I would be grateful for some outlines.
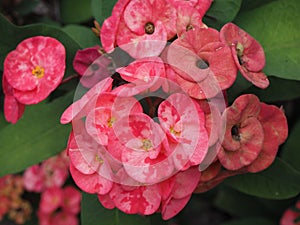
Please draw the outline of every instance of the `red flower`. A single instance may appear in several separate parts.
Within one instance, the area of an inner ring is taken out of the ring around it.
[[[290,209],[285,210],[285,211],[282,216],[280,220],[280,225],[300,225],[300,220],[299,222],[300,214],[298,207],[296,212],[295,210],[288,208]]]
[[[287,132],[288,130],[286,117],[282,111],[276,107],[260,103],[258,98],[248,93],[237,98],[231,106],[226,109],[222,117],[223,121],[226,125],[225,137],[222,143],[222,147],[219,152],[218,157],[222,165],[229,170],[236,170],[244,168],[250,172],[257,172],[266,169],[274,160],[278,150],[278,146],[284,142],[287,137]]]
[[[189,4],[182,4],[187,2],[177,2],[176,6],[177,10],[177,20],[176,22],[177,34],[179,37],[185,33],[186,31],[197,28],[207,28],[207,26],[206,25],[202,23],[202,16],[197,9],[192,6]]]
[[[262,71],[264,67],[265,63],[265,57],[264,52],[262,47],[256,40],[243,30],[234,24],[232,23],[228,23],[221,28],[220,34],[220,38],[222,42],[228,45],[231,49],[233,57],[235,61],[236,65],[241,73],[247,80],[251,82],[256,86],[261,88],[265,88],[269,86],[269,81],[265,74]]]
[[[192,97],[200,99],[212,98],[222,91],[230,87],[233,83],[236,77],[237,71],[235,64],[231,56],[230,48],[219,41],[219,32],[211,28],[201,28],[199,29],[191,30],[185,33],[183,37],[174,41],[170,46],[167,53],[167,62],[178,74],[175,79],[182,89]]]
[[[78,50],[74,58],[73,63],[74,70],[81,76],[80,83],[85,87],[90,88],[96,84],[100,81],[112,75],[112,73],[109,69],[109,66],[112,62],[109,58],[103,55],[100,50],[100,46],[96,46],[88,48],[82,50]]]
[[[29,38],[19,43],[16,49],[10,52],[5,59],[4,64],[3,87],[5,95],[5,116],[8,121],[14,123],[21,117],[24,110],[24,105],[36,104],[47,98],[52,91],[59,85],[64,75],[65,69],[65,48],[60,42],[55,39],[50,37],[37,36],[35,37]]]
[[[184,6],[190,6],[196,9],[200,14],[202,18],[210,7],[213,1],[214,0],[187,0],[189,1],[183,0],[168,0],[171,2],[175,5]]]
[[[80,210],[81,196],[80,192],[72,186],[68,186],[63,189],[57,188],[58,187],[48,189],[42,193],[39,207],[38,212],[39,223],[43,225],[57,225],[57,224],[61,225],[65,224],[74,225],[78,225],[79,223],[77,215]]]
[[[100,36],[104,49],[108,52],[112,52],[117,45],[128,53],[134,58],[140,58],[152,56],[158,56],[166,45],[167,40],[175,36],[176,32],[176,10],[167,0],[156,0],[152,1],[146,0],[124,0],[117,3],[113,9],[112,16],[105,20],[102,27]]]
[[[5,95],[4,102],[4,115],[6,120],[14,124],[21,118],[23,114],[25,109],[25,105],[21,103],[14,97],[13,88],[11,85],[9,85],[5,77],[5,75],[3,75],[2,81],[3,91]]]

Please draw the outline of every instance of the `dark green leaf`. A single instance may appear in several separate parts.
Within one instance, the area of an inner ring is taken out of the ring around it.
[[[111,15],[112,11],[113,8],[117,1],[118,0],[109,0],[111,1],[103,0],[92,0],[92,12],[94,17],[100,24],[107,18]]]
[[[269,77],[270,83],[269,87],[265,89],[262,89],[252,86],[248,89],[243,92],[246,93],[252,93],[256,95],[260,98],[261,101],[266,102],[272,102],[281,101],[292,100],[300,97],[300,83],[299,81],[283,79],[275,77]]]
[[[264,218],[260,218],[258,217],[256,218],[245,218],[237,220],[230,221],[230,222],[223,223],[220,225],[251,225],[255,224],[260,225],[275,225],[279,224],[275,221]]]
[[[61,0],[60,3],[60,8],[61,18],[64,23],[78,23],[85,22],[92,18],[91,1],[92,0]]]
[[[233,20],[239,11],[241,4],[242,0],[214,0],[210,8],[207,12],[203,19],[203,22],[209,26],[214,28],[219,29],[225,24]]]
[[[249,173],[229,178],[225,180],[225,184],[229,185],[235,189],[247,194],[268,199],[285,199],[293,197],[300,193],[300,173],[295,170],[288,164],[281,159],[277,158],[273,164],[267,169],[261,172],[252,174],[253,173]]]
[[[91,195],[83,192],[82,196],[81,219],[82,225],[139,225],[137,224],[146,225],[150,225],[150,218],[137,215],[129,215],[122,212],[116,209],[110,210],[104,208],[98,200],[96,195]]]
[[[298,121],[294,127],[290,132],[289,136],[286,142],[283,146],[281,153],[282,154],[281,157],[296,169],[300,172],[300,153],[299,148],[300,144],[300,140],[299,136],[300,132],[300,121]]]
[[[238,72],[237,78],[236,79],[233,85],[227,90],[228,102],[231,104],[241,93],[253,85],[248,81]]]
[[[215,199],[215,206],[219,209],[231,215],[231,216],[244,217],[269,216],[273,216],[269,212],[267,208],[262,204],[260,202],[257,198],[245,194],[223,185],[219,190]],[[242,204],[245,203],[247,204]]]
[[[65,149],[67,143],[68,135],[70,131],[70,127],[66,125],[61,125],[59,121],[62,113],[71,103],[73,98],[73,93],[59,98],[50,103],[42,102],[36,105],[27,106],[23,117],[14,125],[3,122],[3,115],[1,112],[0,131],[0,162],[1,168],[0,173],[0,177],[6,174],[13,173],[21,171],[31,165],[38,163],[47,158]]]
[[[242,1],[241,10],[245,11],[248,10],[249,10],[260,7],[273,1],[278,1],[276,0],[244,0]]]
[[[69,25],[63,28],[63,30],[71,37],[83,48],[91,47],[100,44],[100,41],[92,31],[91,29],[84,26],[76,25]]]
[[[266,74],[288,79],[300,80],[299,72],[300,70],[300,31],[299,27],[300,15],[300,0],[278,0],[249,11],[240,13],[235,20],[238,25],[249,33],[261,43],[265,51],[266,57],[266,65],[264,70]]]
[[[42,24],[38,24],[19,27],[14,25],[10,23],[0,14],[0,31],[6,34],[1,33],[0,44],[0,70],[3,70],[3,63],[6,56],[9,52],[16,48],[17,45],[23,40],[30,37],[35,36],[41,35],[46,36],[50,36],[59,40],[65,47],[67,52],[66,69],[66,74],[70,74],[74,72],[72,68],[72,61],[74,56],[76,52],[80,47],[75,41],[64,32],[58,28],[53,26]]]

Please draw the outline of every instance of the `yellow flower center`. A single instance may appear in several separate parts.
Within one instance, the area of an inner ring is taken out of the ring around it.
[[[142,142],[142,150],[143,148],[146,152],[147,151],[153,147],[151,140],[147,139],[143,139]]]
[[[32,75],[33,75],[38,78],[42,78],[44,75],[44,68],[39,66],[36,66],[32,71]]]
[[[176,136],[180,136],[181,132],[182,131],[178,131],[173,128],[175,127],[170,127],[170,133],[175,135]]]
[[[108,119],[107,124],[109,128],[112,128],[113,124],[116,120],[116,118],[114,117],[112,117]]]
[[[95,156],[95,161],[99,162],[101,164],[105,163],[104,162],[104,160],[98,155]]]

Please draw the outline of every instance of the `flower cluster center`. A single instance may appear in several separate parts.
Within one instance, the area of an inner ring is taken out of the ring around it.
[[[144,27],[145,31],[145,33],[149,34],[153,34],[155,30],[155,27],[153,23],[151,22],[147,22]]]
[[[244,47],[239,41],[236,46],[237,55],[240,66],[241,64],[242,66],[243,62],[242,58],[244,50]]]
[[[239,126],[238,125],[234,125],[231,129],[231,133],[232,137],[235,141],[240,141]]]
[[[44,75],[44,68],[39,66],[36,66],[32,71],[32,75],[33,75],[37,78],[42,78]]]
[[[147,139],[143,139],[142,142],[142,149],[146,151],[147,151],[153,147],[151,140]]]
[[[202,59],[198,59],[196,62],[196,66],[200,69],[207,69],[209,67],[209,63]]]

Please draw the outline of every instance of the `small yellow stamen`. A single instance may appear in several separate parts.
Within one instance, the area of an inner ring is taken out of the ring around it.
[[[237,55],[240,57],[244,56],[243,55],[244,49],[244,47],[239,41],[236,46]]]
[[[98,155],[96,155],[95,158],[95,160],[101,164],[105,163],[104,162],[104,160]]]
[[[176,136],[180,136],[181,132],[179,131],[177,131],[173,128],[175,127],[170,127],[170,133],[175,135]]]
[[[107,124],[109,128],[112,128],[113,124],[116,120],[116,118],[114,117],[110,117],[112,118],[108,119]]]
[[[32,71],[32,75],[33,75],[38,78],[42,78],[44,75],[44,68],[39,66],[36,66]]]
[[[153,147],[151,140],[147,139],[143,139],[142,142],[142,150],[143,148],[146,152],[147,151]]]

